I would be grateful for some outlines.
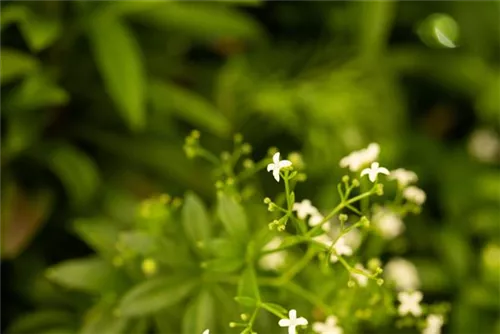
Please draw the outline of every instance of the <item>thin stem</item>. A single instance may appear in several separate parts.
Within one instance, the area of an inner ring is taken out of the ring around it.
[[[279,277],[278,281],[283,283],[287,283],[303,269],[306,267],[315,255],[316,254],[315,250],[311,247],[309,247],[305,255],[293,266],[286,272]]]
[[[317,296],[311,292],[303,288],[299,285],[293,282],[288,282],[284,287],[293,293],[309,301],[312,305],[320,307],[325,314],[327,314],[331,313],[331,308],[327,305]]]

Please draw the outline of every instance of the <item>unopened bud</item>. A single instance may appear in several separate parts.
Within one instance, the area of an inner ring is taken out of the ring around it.
[[[342,182],[347,183],[348,183],[349,179],[349,176],[348,175],[344,175],[342,178]]]
[[[158,269],[157,262],[153,259],[148,258],[143,261],[141,267],[143,272],[146,276],[150,276],[155,275]]]
[[[360,184],[359,180],[355,179],[353,179],[352,182],[353,187],[359,187],[360,185]]]

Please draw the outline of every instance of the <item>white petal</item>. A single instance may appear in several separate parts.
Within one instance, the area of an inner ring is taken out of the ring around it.
[[[385,174],[385,175],[389,175],[390,173],[387,168],[381,167],[379,168],[378,169],[378,173]]]
[[[291,320],[295,320],[297,316],[296,310],[294,309],[293,309],[289,311],[289,319]]]
[[[273,175],[276,181],[279,182],[280,178],[279,169],[277,168],[273,170]]]
[[[278,323],[280,327],[285,327],[290,326],[290,320],[288,319],[280,319]]]
[[[275,164],[273,163],[271,163],[267,165],[267,170],[268,172],[274,169],[275,168]]]
[[[292,162],[288,160],[283,160],[279,162],[279,168],[283,168],[288,167],[292,165]]]
[[[371,170],[368,168],[364,168],[366,169],[363,169],[360,175],[361,177],[365,175],[370,173]]]
[[[207,329],[203,331],[202,334],[209,334],[209,329]]]
[[[301,325],[304,326],[308,324],[308,323],[307,319],[306,319],[302,317],[301,317],[297,319],[296,322],[297,325]]]
[[[369,179],[371,182],[375,182],[377,177],[376,171],[374,174],[373,172],[369,172],[368,175]]]
[[[278,152],[274,154],[272,159],[273,159],[274,164],[277,166],[278,166],[280,159],[279,160],[280,156],[280,153]]]

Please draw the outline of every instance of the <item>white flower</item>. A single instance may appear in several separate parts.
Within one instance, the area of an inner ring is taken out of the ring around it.
[[[209,334],[209,329],[207,329],[203,331],[202,334]]]
[[[404,188],[410,184],[414,183],[418,181],[418,177],[416,173],[402,168],[400,168],[390,172],[390,174],[388,178],[391,180],[396,180],[400,188]]]
[[[382,236],[386,239],[392,239],[398,236],[404,231],[405,227],[400,217],[396,214],[388,209],[384,208],[377,208],[373,216],[372,220]]]
[[[376,143],[371,143],[367,148],[357,151],[353,152],[347,156],[341,159],[340,163],[340,167],[344,168],[348,167],[353,172],[359,171],[362,167],[367,165],[371,163],[377,159],[380,151],[380,146]]]
[[[420,291],[415,291],[413,292],[400,292],[398,295],[398,299],[401,303],[398,309],[398,313],[402,316],[406,315],[410,313],[417,317],[418,317],[422,314],[422,310],[420,304],[421,299],[422,300],[423,296]]]
[[[296,327],[299,326],[304,326],[308,324],[308,320],[302,317],[297,318],[296,310],[293,309],[289,311],[289,319],[280,319],[278,323],[280,327],[288,327],[288,334],[296,334]]]
[[[338,260],[338,256],[343,255],[348,256],[352,255],[353,251],[351,247],[346,244],[345,239],[344,237],[339,237],[334,246],[335,253],[332,253],[330,258],[331,262],[337,262]]]
[[[306,199],[305,198],[302,202],[298,203],[294,203],[293,206],[292,210],[297,212],[297,217],[301,219],[305,219],[308,215],[313,215],[318,214],[318,212],[317,208],[312,205],[310,200]]]
[[[373,162],[370,168],[365,168],[361,173],[361,177],[365,175],[368,175],[368,177],[371,182],[375,182],[377,178],[378,174],[382,174],[389,175],[389,172],[387,168],[383,167],[379,167],[379,163],[377,162]]]
[[[407,200],[415,203],[419,205],[421,205],[425,202],[426,198],[426,196],[425,192],[421,189],[415,186],[410,186],[403,190],[403,197],[407,199]]]
[[[441,332],[441,328],[443,324],[443,317],[439,315],[431,314],[426,318],[426,326],[423,331],[422,334],[438,334]]]
[[[279,182],[280,178],[280,170],[283,168],[289,167],[293,164],[288,160],[281,160],[280,162],[279,156],[280,158],[280,153],[278,152],[273,155],[273,163],[268,164],[267,169],[268,172],[273,170],[273,175],[276,181]]]
[[[500,141],[497,135],[493,131],[485,129],[481,129],[473,132],[469,140],[468,147],[469,154],[470,154],[477,159],[482,162],[493,162],[498,158],[500,151]]]
[[[284,266],[286,259],[286,251],[278,251],[271,253],[267,254],[261,257],[259,261],[259,265],[262,269],[272,271],[277,271]],[[282,242],[282,238],[278,237],[274,237],[271,241],[266,244],[263,248],[264,251],[272,250],[278,248]]]
[[[354,250],[358,248],[361,243],[361,238],[362,240],[361,234],[358,229],[351,229],[348,233],[343,235],[346,244]],[[338,236],[341,232],[339,227],[337,226],[333,226],[335,227],[331,227],[329,231],[334,238]]]
[[[363,287],[367,286],[368,282],[368,277],[364,275],[357,273],[351,273],[351,275],[355,278],[358,283],[358,285]],[[362,264],[358,263],[359,264],[356,264],[354,268],[359,270],[368,274],[366,271],[366,270]]]
[[[420,282],[417,269],[412,263],[402,258],[394,258],[388,262],[384,269],[384,276],[386,280],[395,283],[396,290],[414,290],[418,288],[420,284]]]
[[[331,315],[332,316],[328,316],[324,323],[319,322],[315,322],[313,325],[313,329],[316,333],[323,334],[342,334],[343,332],[342,328],[337,326],[337,319],[335,316]]]

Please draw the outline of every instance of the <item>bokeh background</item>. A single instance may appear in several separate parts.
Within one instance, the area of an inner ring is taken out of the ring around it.
[[[166,193],[180,197],[190,188],[209,203],[215,198],[214,180],[206,163],[186,159],[182,149],[185,136],[193,129],[201,130],[203,143],[217,153],[230,147],[233,135],[239,131],[252,146],[254,159],[262,159],[271,145],[283,152],[301,151],[309,177],[299,191],[323,207],[336,200],[336,183],[343,174],[337,165],[341,157],[374,141],[382,146],[381,162],[389,167],[403,166],[417,172],[428,199],[421,215],[407,220],[406,239],[390,245],[390,253],[406,257],[418,266],[424,293],[430,301],[450,300],[452,306],[447,333],[500,333],[500,143],[499,139],[500,91],[500,7],[498,2],[450,1],[420,2],[265,2],[251,1],[195,2],[1,1],[1,158],[2,332],[17,316],[35,309],[48,309],[56,305],[79,309],[78,300],[69,305],[44,278],[44,269],[53,264],[93,252],[76,235],[71,225],[77,218],[102,217],[123,221],[132,219],[137,202],[153,194]],[[267,195],[279,190],[267,174],[261,180]]]

